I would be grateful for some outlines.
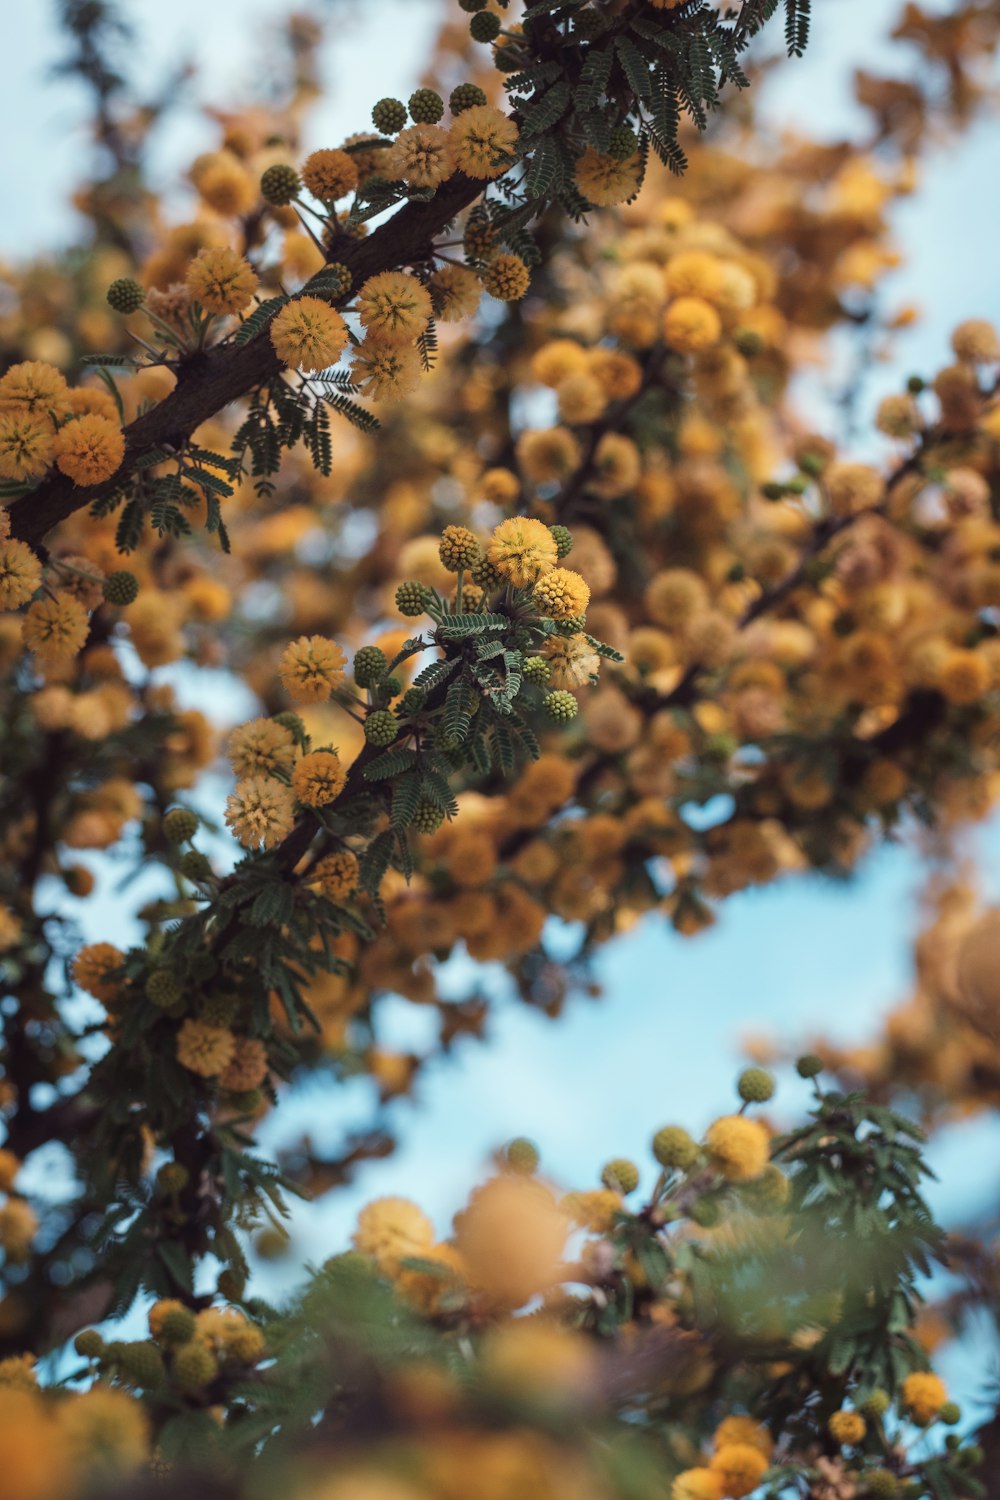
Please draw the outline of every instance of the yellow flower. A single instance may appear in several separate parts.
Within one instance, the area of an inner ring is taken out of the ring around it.
[[[385,152],[384,174],[393,179],[404,179],[414,187],[435,188],[453,173],[455,164],[454,149],[449,133],[437,125],[419,124],[402,130],[391,148]]]
[[[839,1410],[830,1416],[827,1426],[832,1437],[841,1445],[855,1445],[864,1439],[867,1427],[864,1416],[859,1412],[848,1410]]]
[[[18,1356],[10,1356],[0,1360],[0,1391],[7,1392],[12,1389],[31,1391],[38,1389],[38,1382],[35,1370],[36,1359],[31,1353]]]
[[[560,1201],[560,1209],[569,1216],[575,1224],[593,1233],[606,1234],[614,1227],[616,1216],[623,1211],[623,1200],[621,1194],[611,1189],[602,1188],[593,1190],[568,1193]]]
[[[111,943],[99,942],[80,949],[73,961],[71,971],[74,982],[85,991],[106,1005],[115,1001],[121,990],[121,981],[106,977],[124,964],[125,954]]]
[[[269,849],[289,834],[294,826],[294,800],[291,790],[278,781],[261,777],[249,777],[238,782],[234,791],[227,800],[224,820],[244,847],[255,848],[261,844]]]
[[[245,257],[229,247],[204,248],[187,267],[186,284],[192,298],[209,312],[221,315],[241,313],[251,302],[258,285],[257,275]]]
[[[590,590],[584,579],[575,571],[564,568],[556,568],[545,574],[534,586],[533,597],[540,611],[556,620],[564,620],[585,614],[590,600]]]
[[[369,278],[361,288],[358,299],[358,309],[362,324],[382,341],[389,343],[409,343],[423,332],[432,314],[431,296],[427,289],[414,277],[402,272],[384,272]]]
[[[927,1425],[934,1419],[947,1400],[947,1389],[941,1378],[932,1372],[917,1371],[910,1374],[904,1379],[902,1386],[902,1402],[916,1422]]]
[[[38,600],[29,607],[22,624],[22,638],[26,647],[36,652],[43,660],[58,661],[73,657],[81,650],[86,641],[89,628],[88,614],[78,600],[66,593],[58,593],[54,597]]]
[[[722,1500],[723,1488],[721,1475],[712,1470],[701,1466],[681,1472],[673,1481],[671,1492],[671,1500]]]
[[[292,775],[292,789],[301,804],[311,807],[319,807],[334,802],[342,790],[346,780],[346,771],[336,752],[330,749],[321,749],[305,755],[295,765]]]
[[[45,472],[52,460],[52,427],[47,418],[26,411],[14,410],[0,416],[0,478],[21,481],[36,479]]]
[[[72,1459],[79,1469],[90,1474],[99,1473],[105,1476],[124,1475],[137,1469],[147,1460],[149,1451],[149,1422],[141,1403],[135,1397],[103,1385],[96,1386],[63,1402],[58,1409],[58,1421]]]
[[[15,539],[8,539],[0,543],[0,609],[15,609],[28,602],[42,582],[42,567],[40,561],[26,544]]]
[[[722,1492],[726,1500],[740,1500],[754,1490],[768,1467],[768,1461],[756,1446],[736,1443],[726,1445],[718,1449],[711,1459],[709,1465],[710,1469],[718,1475],[722,1483]]]
[[[279,772],[290,772],[295,759],[295,743],[291,732],[286,726],[271,719],[257,718],[235,729],[228,739],[227,753],[235,775],[239,778],[261,775],[266,776]]]
[[[315,197],[331,205],[357,188],[359,177],[357,166],[352,154],[340,149],[321,149],[312,153],[304,163],[301,174],[303,183]]]
[[[749,1444],[758,1448],[765,1458],[770,1461],[774,1448],[774,1443],[767,1429],[749,1416],[733,1415],[722,1420],[714,1434],[712,1446],[716,1449],[733,1444]]]
[[[84,486],[100,483],[114,474],[123,460],[125,449],[124,434],[116,422],[94,412],[70,419],[58,430],[53,441],[53,452],[57,467],[76,484]]]
[[[599,674],[600,658],[583,633],[577,633],[571,636],[550,636],[542,646],[541,655],[549,662],[551,673],[548,685],[556,689],[572,690],[586,686]]]
[[[236,217],[247,213],[253,207],[257,197],[257,186],[245,167],[232,152],[223,151],[215,153],[196,163],[190,174],[201,198],[218,213],[227,217]]]
[[[181,1025],[177,1038],[177,1059],[184,1067],[206,1078],[221,1074],[234,1059],[236,1040],[229,1028],[215,1026],[189,1018]]]
[[[42,417],[60,418],[69,414],[71,410],[69,390],[66,380],[54,366],[41,361],[26,361],[11,366],[0,379],[0,411],[18,411]]]
[[[469,267],[446,265],[435,272],[429,285],[436,317],[443,322],[457,322],[475,313],[480,301],[482,290],[479,280]]]
[[[517,441],[515,449],[518,461],[525,478],[535,483],[541,484],[557,482],[566,479],[577,467],[581,460],[580,447],[574,435],[566,427],[556,427],[551,429],[533,430],[522,433]]]
[[[279,676],[283,686],[294,702],[306,704],[325,701],[344,680],[347,657],[336,643],[321,635],[301,636],[284,650],[279,667]]]
[[[344,320],[336,310],[318,298],[305,295],[285,305],[268,326],[273,347],[284,364],[308,372],[320,371],[336,363],[348,342],[348,329]]]
[[[389,1196],[376,1199],[361,1210],[352,1242],[358,1251],[373,1258],[380,1272],[391,1276],[399,1272],[401,1260],[411,1257],[418,1258],[434,1244],[434,1232],[432,1223],[418,1206],[405,1198]]]
[[[457,167],[468,176],[477,179],[491,179],[501,176],[512,164],[519,133],[517,125],[501,111],[490,105],[476,105],[463,112],[450,128]]]
[[[38,1230],[37,1216],[29,1204],[20,1198],[10,1198],[0,1209],[0,1244],[10,1262],[23,1263],[28,1257],[32,1242]]]
[[[768,1165],[769,1151],[769,1137],[765,1125],[735,1114],[718,1119],[711,1124],[706,1134],[705,1143],[714,1164],[728,1180],[736,1182],[750,1181],[760,1176]]]
[[[556,541],[548,527],[538,520],[522,517],[514,517],[500,523],[494,531],[487,548],[488,560],[501,575],[516,587],[525,587],[555,568],[558,558],[558,549]]]
[[[712,305],[700,297],[682,295],[670,304],[663,318],[663,333],[665,342],[680,353],[696,353],[712,347],[721,337],[722,327],[718,312]]]
[[[334,902],[342,901],[352,894],[358,883],[359,867],[356,855],[351,850],[342,850],[319,860],[310,875],[310,881],[318,884],[324,896]]]
[[[530,285],[530,271],[521,257],[515,254],[504,252],[491,257],[484,267],[481,274],[483,284],[487,292],[496,299],[506,301],[517,301],[525,295]]]
[[[246,1037],[236,1037],[232,1058],[219,1075],[220,1086],[234,1092],[247,1092],[257,1088],[264,1080],[268,1071],[268,1058],[265,1044],[258,1039]]]
[[[642,161],[638,152],[622,160],[603,154],[588,146],[576,162],[575,175],[577,186],[584,197],[596,206],[608,206],[624,202],[636,194],[642,179]]]
[[[864,464],[838,462],[830,465],[824,472],[823,479],[833,514],[840,516],[852,515],[880,504],[884,494],[884,484],[881,476],[876,469]]]
[[[47,1405],[35,1394],[25,1391],[7,1390],[0,1402],[0,1472],[3,1476],[4,1493],[17,1500],[60,1500],[76,1486],[79,1475],[70,1465],[63,1436]]]
[[[495,1302],[514,1309],[555,1284],[558,1279],[569,1223],[547,1187],[535,1179],[507,1176],[492,1178],[475,1191],[467,1208],[455,1217],[456,1241],[471,1283]]]
[[[370,333],[361,347],[353,351],[351,375],[353,381],[363,388],[365,396],[375,400],[397,400],[412,392],[419,383],[423,369],[418,351],[413,345],[387,341]]]
[[[990,688],[992,676],[989,664],[984,655],[973,649],[957,647],[948,651],[942,662],[936,680],[936,686],[948,702],[957,706],[967,706],[977,702]]]

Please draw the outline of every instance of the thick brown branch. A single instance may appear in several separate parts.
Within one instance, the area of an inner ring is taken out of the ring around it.
[[[266,330],[242,348],[226,344],[193,359],[182,370],[174,392],[126,427],[126,456],[118,471],[108,480],[92,487],[80,487],[58,474],[10,507],[12,535],[37,548],[50,529],[73,513],[108,494],[130,479],[142,455],[164,445],[173,446],[183,443],[200,424],[277,374],[281,367]],[[453,217],[479,197],[484,184],[457,173],[427,202],[410,203],[366,239],[339,238],[330,253],[332,259],[348,266],[356,286],[373,274],[430,259],[434,239]]]

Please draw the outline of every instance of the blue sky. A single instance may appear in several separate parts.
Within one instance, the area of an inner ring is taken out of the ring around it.
[[[907,989],[922,870],[912,851],[896,845],[877,852],[849,885],[804,877],[730,899],[715,930],[688,941],[653,923],[604,950],[604,999],[577,1002],[557,1024],[512,1003],[499,1006],[486,1046],[468,1042],[424,1077],[415,1100],[392,1107],[404,1144],[390,1160],[363,1169],[354,1185],[297,1216],[294,1259],[321,1259],[344,1245],[359,1204],[377,1193],[418,1196],[443,1230],[494,1147],[513,1134],[528,1133],[541,1143],[545,1168],[566,1184],[586,1186],[609,1155],[630,1154],[648,1164],[648,1140],[657,1126],[675,1118],[697,1128],[731,1105],[743,1034],[766,1031],[790,1046],[820,1031],[848,1040],[871,1034],[881,1012]],[[889,284],[892,304],[915,300],[924,310],[923,322],[900,342],[898,361],[869,373],[861,401],[865,415],[913,369],[932,371],[946,358],[948,332],[964,316],[1000,316],[1000,294],[990,253],[996,217],[991,186],[997,179],[998,138],[991,122],[929,159],[918,194],[898,209],[895,226],[906,263]],[[0,258],[17,259],[72,240],[74,220],[66,205],[83,149],[79,98],[72,86],[45,81],[58,47],[49,0],[38,0],[5,16],[6,46],[20,64],[0,95],[0,138],[19,145],[0,154]],[[364,124],[376,95],[409,93],[415,83],[441,7],[433,0],[366,0],[324,50],[327,94],[311,120],[309,146],[325,144]],[[287,0],[172,0],[168,7],[132,0],[123,7],[137,24],[137,76],[156,78],[170,61],[192,56],[204,69],[195,94],[224,105],[239,99],[260,65],[275,19],[288,12]],[[855,125],[848,80],[855,65],[877,66],[895,5],[886,0],[820,0],[807,59],[788,65],[770,91],[772,118],[831,137]],[[998,1194],[1000,1171],[981,1167],[1000,1158],[1000,1128],[983,1120],[947,1133],[933,1151],[943,1180],[933,1197],[942,1214],[960,1217]],[[293,1103],[287,1124],[334,1142],[343,1123],[365,1124],[372,1106],[368,1085],[361,1081],[336,1093],[316,1085]],[[165,185],[213,136],[190,108],[157,143],[156,169]],[[418,1009],[392,1002],[385,1008],[394,1044],[420,1050],[426,1018]],[[105,899],[87,906],[90,935],[105,937],[113,903],[107,879]],[[980,1378],[981,1364],[956,1355],[951,1373],[965,1396]],[[795,1079],[782,1081],[778,1104],[792,1110],[803,1096]],[[823,416],[826,374],[820,373],[804,398]],[[995,870],[998,841],[995,831],[977,840]],[[274,1269],[264,1279],[277,1288],[286,1273]],[[379,57],[377,81],[369,68],[373,44]]]

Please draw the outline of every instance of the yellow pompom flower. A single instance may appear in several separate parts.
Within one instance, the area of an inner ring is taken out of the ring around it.
[[[455,165],[454,147],[449,132],[434,124],[418,124],[403,130],[385,153],[384,170],[386,176],[395,179],[404,179],[414,187],[435,188],[452,175]]]
[[[712,1457],[709,1464],[710,1469],[718,1475],[722,1484],[722,1493],[726,1500],[741,1500],[755,1489],[768,1467],[768,1461],[758,1448],[750,1444],[736,1443],[720,1447]]]
[[[849,1410],[839,1410],[831,1415],[827,1424],[829,1432],[836,1442],[846,1446],[855,1445],[863,1440],[867,1429],[865,1418],[860,1412]]]
[[[295,743],[291,732],[286,726],[271,719],[258,718],[236,728],[228,738],[227,753],[235,775],[239,778],[273,775],[277,772],[290,773],[295,759]]]
[[[361,347],[354,350],[352,357],[351,379],[362,388],[365,396],[374,400],[398,400],[409,394],[418,386],[423,370],[419,354],[414,345],[391,342],[369,334]]]
[[[352,155],[341,149],[322,149],[314,152],[309,156],[302,167],[301,178],[307,189],[317,198],[325,203],[332,204],[356,189],[359,181],[358,168]]]
[[[322,749],[304,755],[295,765],[292,775],[292,789],[299,802],[305,806],[314,807],[324,806],[334,802],[342,790],[346,780],[346,771],[338,755],[331,749]]]
[[[555,568],[558,558],[558,547],[550,529],[538,520],[522,517],[513,517],[502,522],[495,528],[487,548],[488,561],[505,579],[516,587],[526,587]]]
[[[270,848],[289,834],[294,826],[294,798],[289,788],[275,780],[262,777],[249,777],[238,782],[234,791],[227,799],[225,821],[243,847],[255,848],[262,844],[264,848]]]
[[[444,322],[456,322],[473,315],[477,310],[482,292],[480,281],[469,267],[446,265],[435,272],[430,283],[432,301],[437,318]]]
[[[329,900],[336,902],[344,900],[356,890],[359,876],[359,866],[357,857],[351,850],[342,850],[319,860],[310,875],[310,881],[318,885],[323,895]]]
[[[947,1388],[939,1376],[929,1371],[916,1371],[905,1377],[902,1386],[902,1403],[914,1420],[922,1424],[927,1424],[933,1421],[947,1400]]]
[[[493,179],[499,177],[512,165],[519,132],[516,124],[497,108],[487,104],[474,106],[463,112],[450,128],[456,166],[468,176],[477,179]]]
[[[516,301],[523,297],[530,287],[530,271],[521,257],[513,253],[505,252],[491,257],[482,270],[481,277],[484,287],[489,294],[498,300],[507,301]]]
[[[187,267],[186,286],[193,300],[197,301],[206,311],[220,315],[241,313],[251,302],[258,285],[257,275],[245,257],[229,247],[211,247],[202,250]]]
[[[74,983],[105,1005],[113,1003],[121,992],[121,980],[107,978],[124,963],[125,955],[120,949],[107,942],[99,942],[82,947],[73,960],[71,972]]]
[[[936,685],[944,698],[950,703],[957,706],[967,706],[977,702],[992,686],[992,675],[989,663],[983,654],[973,649],[957,647],[948,651],[943,660],[936,678]]]
[[[751,1417],[739,1415],[732,1415],[723,1419],[713,1435],[713,1448],[718,1449],[731,1444],[748,1444],[758,1448],[769,1463],[774,1450],[774,1443],[767,1429]]]
[[[852,515],[879,505],[884,497],[884,482],[877,470],[865,464],[838,462],[828,466],[823,475],[823,481],[829,500],[831,512],[838,516]]]
[[[599,674],[600,658],[582,632],[569,636],[551,636],[544,642],[540,653],[550,666],[549,686],[558,690],[573,690],[586,686]]]
[[[271,341],[276,353],[285,365],[309,373],[325,369],[337,362],[348,342],[348,329],[344,320],[336,310],[318,298],[304,295],[285,305],[271,322],[269,328]]]
[[[321,635],[301,636],[284,650],[279,667],[279,676],[283,686],[294,702],[306,704],[325,701],[344,680],[347,659],[344,653],[336,643]]]
[[[590,601],[590,589],[581,575],[572,570],[564,568],[554,568],[539,579],[534,588],[533,597],[540,611],[555,620],[564,620],[585,614]]]
[[[589,145],[576,162],[575,171],[576,184],[583,196],[596,206],[610,206],[624,202],[636,194],[642,179],[642,164],[640,155],[636,152],[623,160],[599,152]]]
[[[24,482],[39,478],[52,462],[52,427],[47,418],[24,411],[15,410],[0,416],[0,478]]]
[[[101,483],[115,473],[124,458],[125,446],[124,434],[116,422],[98,414],[90,413],[70,419],[58,430],[53,441],[53,452],[57,467],[77,485],[86,486]]]
[[[432,314],[432,305],[429,291],[414,277],[402,272],[384,272],[369,278],[361,288],[358,299],[358,309],[362,324],[382,341],[389,343],[409,343],[423,332]]]
[[[373,1258],[379,1271],[388,1276],[399,1272],[401,1260],[412,1257],[417,1258],[433,1245],[435,1237],[432,1223],[418,1206],[403,1197],[389,1196],[374,1200],[361,1210],[352,1242],[360,1253]]]
[[[769,1135],[763,1123],[737,1115],[731,1115],[715,1120],[706,1133],[705,1144],[715,1166],[728,1180],[736,1182],[750,1181],[760,1176],[767,1166],[769,1157]]]
[[[25,646],[44,660],[55,662],[72,658],[81,650],[87,639],[89,624],[87,612],[77,599],[66,593],[58,593],[54,597],[39,599],[29,607],[22,625],[22,638]]]
[[[237,1093],[248,1092],[259,1087],[266,1077],[269,1067],[266,1046],[262,1040],[246,1037],[236,1037],[233,1056],[219,1076],[220,1086]]]
[[[40,561],[26,544],[16,539],[8,539],[0,543],[0,609],[9,610],[18,608],[29,600],[41,584],[42,568]]]
[[[141,1403],[131,1394],[100,1384],[61,1403],[57,1409],[57,1420],[70,1457],[79,1470],[109,1478],[134,1472],[149,1458],[150,1422]]]
[[[696,1467],[682,1472],[674,1479],[671,1490],[671,1500],[722,1500],[723,1488],[721,1476],[713,1470],[703,1467]]]
[[[682,296],[673,301],[666,311],[663,321],[663,334],[667,345],[681,353],[697,353],[712,347],[721,337],[722,327],[718,312],[710,303],[699,297],[691,296]]]
[[[0,411],[18,411],[42,417],[60,418],[69,415],[72,410],[67,382],[59,370],[44,361],[26,361],[11,366],[0,379]]]
[[[177,1059],[183,1066],[203,1077],[210,1078],[222,1073],[232,1061],[235,1051],[235,1037],[228,1028],[211,1025],[188,1017],[181,1026],[177,1038]]]

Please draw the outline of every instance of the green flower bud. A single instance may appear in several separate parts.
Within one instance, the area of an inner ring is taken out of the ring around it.
[[[200,820],[194,812],[186,808],[176,807],[169,810],[163,820],[162,828],[165,836],[171,844],[178,845],[191,839],[199,827]]]
[[[695,1164],[699,1156],[699,1147],[687,1130],[680,1126],[669,1125],[660,1129],[653,1138],[652,1148],[655,1159],[665,1168],[686,1171]]]
[[[366,739],[371,743],[377,746],[386,747],[392,744],[397,737],[398,729],[398,722],[392,714],[385,710],[375,710],[369,714],[365,722],[364,728]]]
[[[261,193],[266,202],[273,206],[285,206],[291,203],[298,195],[301,189],[300,178],[295,168],[288,164],[276,163],[265,169],[260,180]]]
[[[470,108],[487,104],[487,96],[484,90],[477,85],[470,83],[464,83],[453,89],[449,98],[449,108],[452,115],[456,117]]]
[[[408,105],[410,115],[414,122],[424,124],[436,124],[444,114],[444,102],[440,95],[432,89],[424,87],[416,90],[409,98]]]
[[[433,597],[432,590],[427,586],[415,580],[402,582],[397,588],[395,594],[396,606],[400,613],[407,617],[417,617],[425,612]]]
[[[601,1182],[608,1189],[625,1194],[631,1193],[638,1186],[640,1173],[637,1166],[627,1158],[615,1158],[606,1163],[601,1172]]]
[[[473,16],[470,26],[470,33],[474,41],[482,43],[492,43],[497,37],[501,29],[500,19],[494,12],[482,11]]]
[[[565,690],[556,690],[548,695],[545,700],[545,708],[550,717],[559,722],[568,722],[577,716],[579,708],[578,702],[572,693]]]
[[[359,687],[368,688],[385,676],[387,668],[387,659],[384,652],[378,646],[366,646],[359,649],[354,658],[353,671],[355,681]]]
[[[130,605],[138,596],[139,586],[136,576],[128,570],[115,570],[103,581],[102,590],[105,602],[120,607]]]
[[[741,1072],[737,1085],[739,1096],[746,1103],[764,1103],[773,1097],[775,1086],[773,1076],[761,1067],[749,1067]]]
[[[135,312],[143,305],[146,299],[146,291],[139,282],[131,278],[119,278],[112,282],[107,290],[106,297],[108,303],[114,311],[126,316]]]
[[[403,129],[407,119],[407,110],[400,100],[389,97],[385,97],[377,102],[372,111],[372,118],[376,128],[382,133],[387,135],[394,134]]]
[[[539,1164],[539,1152],[534,1143],[525,1137],[513,1138],[503,1149],[502,1156],[503,1163],[510,1171],[527,1176],[531,1175],[536,1171]]]

